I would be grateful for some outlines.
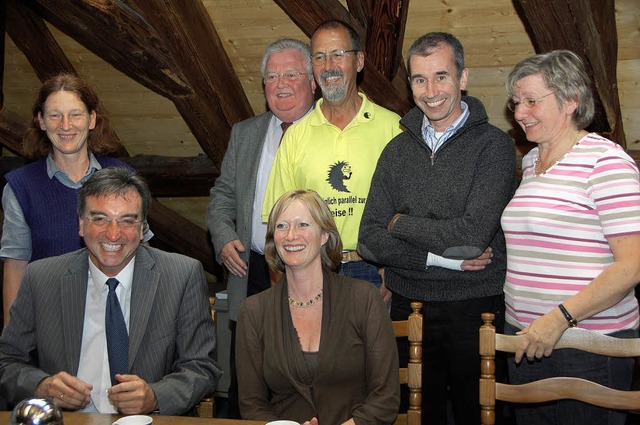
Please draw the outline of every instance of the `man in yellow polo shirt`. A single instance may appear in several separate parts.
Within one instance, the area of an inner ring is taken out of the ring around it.
[[[277,153],[268,183],[262,214],[265,222],[274,203],[282,193],[295,188],[313,189],[325,200],[335,219],[345,250],[340,273],[369,281],[380,287],[382,282],[376,266],[363,261],[356,251],[360,221],[369,190],[371,179],[381,152],[389,141],[401,132],[398,115],[373,103],[363,94],[358,92],[357,75],[364,67],[364,54],[361,50],[359,35],[348,24],[338,21],[329,21],[322,24],[313,34],[311,42],[313,73],[323,95],[312,112],[288,129]],[[382,285],[381,291],[385,296],[386,290]]]

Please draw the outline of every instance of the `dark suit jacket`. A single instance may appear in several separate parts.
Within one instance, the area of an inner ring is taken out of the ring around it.
[[[215,332],[208,302],[208,292],[202,265],[196,260],[141,245],[136,253],[130,307],[129,372],[146,380],[157,396],[160,414],[171,415],[183,414],[193,408],[205,394],[212,392],[221,374],[215,360]],[[11,308],[11,319],[0,338],[0,390],[13,404],[33,394],[37,385],[45,377],[63,371],[75,376],[78,370],[81,348],[88,275],[88,250],[83,249],[70,253],[33,262],[29,264],[16,299]]]
[[[229,242],[236,239],[240,240],[246,249],[245,253],[241,254],[241,258],[248,263],[251,245],[253,207],[257,175],[266,133],[273,113],[267,112],[258,116],[240,122],[233,126],[229,144],[222,165],[220,175],[211,191],[211,197],[207,214],[207,221],[215,251],[217,260],[221,265],[220,251]],[[229,312],[231,320],[237,320],[237,312],[242,301],[246,298],[247,290],[247,275],[241,278],[229,273],[227,289],[229,300]]]

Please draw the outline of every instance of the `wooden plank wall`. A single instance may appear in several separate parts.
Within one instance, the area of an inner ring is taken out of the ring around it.
[[[428,31],[448,31],[459,37],[465,47],[466,64],[470,67],[468,93],[479,98],[485,103],[492,123],[513,135],[521,134],[513,126],[505,106],[504,80],[511,69],[519,60],[535,53],[511,0],[449,0],[445,2],[430,0],[410,0],[403,53],[416,38]],[[172,103],[121,74],[73,40],[53,28],[53,33],[80,74],[93,83],[111,114],[116,131],[131,154],[158,154],[172,156],[192,156],[203,153]],[[265,45],[281,36],[308,40],[272,0],[202,0],[223,42],[255,113],[265,111],[260,74],[260,61]],[[618,69],[619,93],[628,148],[640,150],[640,28],[640,2],[636,0],[616,0],[616,19],[619,38]],[[4,80],[5,88],[5,105],[26,118],[30,116],[31,103],[40,84],[34,72],[11,40],[7,37]],[[167,206],[204,227],[207,198],[161,199]]]

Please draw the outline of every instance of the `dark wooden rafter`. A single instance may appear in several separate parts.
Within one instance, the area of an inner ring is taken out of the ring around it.
[[[15,154],[22,156],[23,155],[22,142],[22,137],[27,127],[24,119],[12,111],[5,108],[0,109],[0,143],[6,148]]]
[[[86,0],[73,1],[59,0],[20,0],[26,6],[32,9],[41,17],[116,68],[146,87],[166,97],[189,94],[191,88],[179,69],[172,66],[173,58],[158,33],[147,23],[145,19],[121,1],[98,2]]]
[[[222,277],[222,269],[215,260],[212,244],[207,232],[189,220],[179,215],[155,199],[151,205],[148,217],[149,226],[154,232],[154,236],[151,241],[152,245],[160,247],[166,250],[178,252],[182,254],[196,259],[200,261],[206,271],[219,277]]]
[[[183,72],[193,89],[193,95],[181,96],[172,98],[177,108],[204,149],[219,169],[226,150],[231,128],[235,123],[253,116],[253,111],[219,36],[201,0],[161,0],[157,1],[139,0],[129,0],[130,5],[139,11],[161,36],[179,68]]]
[[[152,155],[137,155],[132,157],[120,159],[139,171],[145,178],[154,196],[159,197],[192,197],[209,196],[212,183],[220,175],[210,158],[203,154],[194,157],[172,157]]]
[[[186,197],[199,197],[208,195],[211,187],[211,182],[217,178],[218,174],[213,172],[213,164],[207,156],[202,154],[195,157],[170,157],[151,155],[137,155],[133,157],[124,157],[118,158],[136,170],[145,178],[154,197],[171,197],[175,198]],[[28,163],[23,157],[15,156],[2,156],[0,160],[0,180],[10,171]],[[3,130],[0,126],[0,138],[3,137]],[[4,124],[1,120],[0,124]]]
[[[169,246],[174,250],[196,258],[202,262],[206,270],[217,275],[219,271],[215,263],[211,244],[205,230],[167,208],[154,198],[148,218],[157,239],[162,244]],[[40,70],[38,75],[48,76],[61,71],[77,73],[66,56],[52,36],[42,38],[40,32],[48,30],[42,21],[34,26],[35,31],[22,31],[21,36],[31,39],[20,45],[36,47],[35,51],[31,49],[21,51],[31,63],[38,62]],[[20,139],[28,124],[11,112],[3,109],[0,112],[0,136],[6,146],[16,153],[21,154],[22,150]],[[32,56],[43,57],[42,51],[47,51],[52,57],[50,61],[38,61]],[[68,69],[60,69],[60,64],[68,64]],[[37,21],[38,17],[33,15],[28,18]],[[13,6],[17,5],[16,0],[10,0]],[[123,154],[128,155],[125,149]]]
[[[6,31],[21,52],[27,51],[31,53],[27,58],[39,79],[43,81],[54,75],[74,68],[40,16],[27,6],[20,0],[7,0]]]
[[[617,37],[614,0],[563,0],[543,2],[531,0],[513,0],[517,11],[529,34],[537,52],[544,52],[556,49],[569,49],[580,55],[584,60],[588,72],[594,83],[594,95],[596,103],[596,114],[589,130],[603,134],[626,147],[626,140],[624,132],[617,83]]]
[[[157,93],[173,101],[202,148],[218,168],[221,164],[232,125],[239,120],[252,116],[251,107],[231,66],[217,66],[221,62],[230,62],[200,0],[164,1],[128,1],[95,2],[88,0],[71,1],[51,0],[27,0],[25,4],[60,30],[70,36],[117,69]]]
[[[347,0],[347,5],[351,14],[357,19],[366,30],[366,46],[367,58],[383,76],[390,80],[400,99],[404,99],[409,106],[412,101],[412,95],[408,84],[407,71],[403,61],[402,50],[408,12],[409,0],[388,0],[384,1],[364,0]]]
[[[355,15],[350,13],[338,0],[273,0],[302,31],[310,37],[318,25],[326,20],[335,19],[345,21],[354,27],[363,40],[367,39],[367,28],[360,21],[368,8],[365,3],[349,2],[350,9],[356,10]],[[364,75],[360,87],[373,101],[403,115],[412,107],[406,95],[400,94],[389,79],[380,71],[372,60],[365,60]],[[397,48],[401,50],[402,39],[397,39],[392,42],[392,46],[388,45],[383,49],[381,54],[383,58],[390,51],[394,56]],[[383,10],[392,3],[399,3],[395,0],[377,0],[375,10]],[[379,41],[378,37],[371,37]],[[367,40],[367,49],[370,44]],[[406,13],[403,19],[406,20]],[[368,19],[373,20],[374,16]]]

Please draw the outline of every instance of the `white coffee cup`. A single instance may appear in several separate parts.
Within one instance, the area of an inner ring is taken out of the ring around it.
[[[301,425],[297,422],[288,420],[275,420],[277,421],[272,421],[267,423],[266,425]]]
[[[154,419],[150,416],[142,415],[131,415],[129,416],[125,416],[117,420],[113,425],[151,425]]]

